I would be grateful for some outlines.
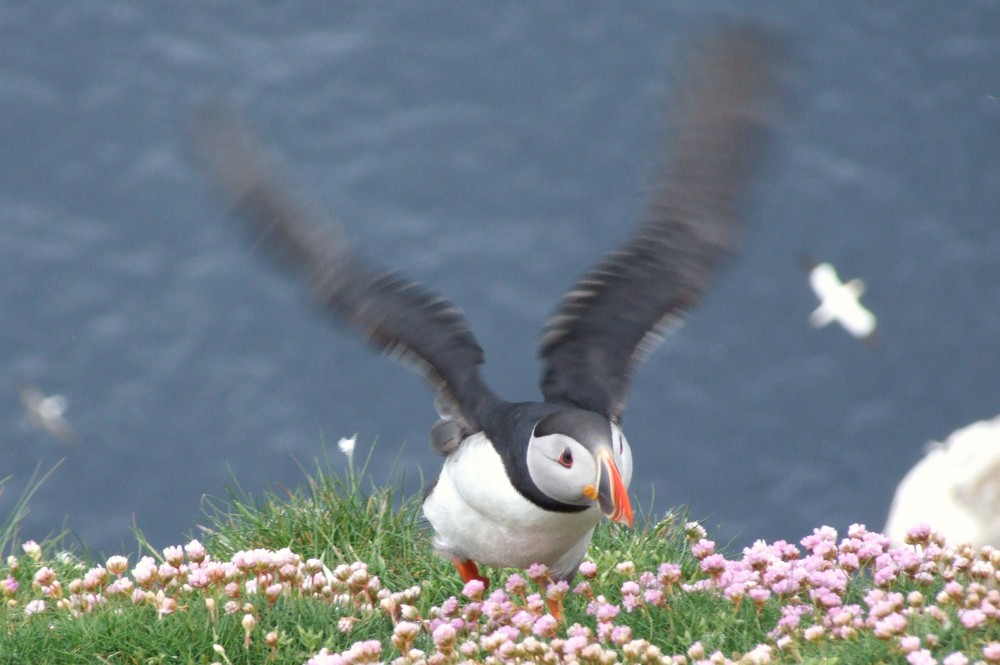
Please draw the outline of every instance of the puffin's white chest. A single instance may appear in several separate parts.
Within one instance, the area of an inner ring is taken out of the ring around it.
[[[447,458],[436,486],[423,504],[424,513],[435,530],[435,547],[444,554],[456,556],[491,566],[527,567],[533,563],[545,563],[556,578],[569,575],[584,557],[594,528],[603,515],[595,505],[579,513],[562,513],[543,510],[526,499],[515,490],[505,472],[502,461],[485,435],[481,433],[472,436]]]

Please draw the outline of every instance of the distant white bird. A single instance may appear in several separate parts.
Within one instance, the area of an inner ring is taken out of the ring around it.
[[[810,321],[813,326],[819,328],[827,325],[833,321],[837,321],[854,337],[865,339],[871,338],[876,329],[876,317],[858,301],[866,289],[862,280],[856,278],[844,283],[839,278],[835,269],[831,264],[824,262],[807,261],[810,285],[821,304],[810,315]]]
[[[29,422],[34,426],[42,429],[61,442],[66,443],[72,442],[75,438],[75,432],[65,416],[65,412],[68,408],[68,400],[63,396],[58,394],[47,396],[38,387],[28,384],[20,384],[17,389]]]
[[[896,543],[903,543],[908,529],[920,523],[927,523],[951,542],[967,542],[978,548],[986,544],[1000,548],[1000,415],[993,419],[976,422],[952,433],[944,443],[929,443],[927,454],[904,477],[898,486],[889,513],[884,532]]]

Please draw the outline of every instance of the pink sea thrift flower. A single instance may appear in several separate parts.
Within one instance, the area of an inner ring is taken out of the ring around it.
[[[401,621],[395,626],[391,640],[394,647],[405,655],[411,648],[414,641],[420,633],[421,628],[419,624],[408,621]]]
[[[632,575],[635,571],[635,567],[634,562],[630,561],[624,561],[616,564],[616,570],[619,574],[628,575]]]
[[[632,641],[632,629],[628,626],[620,625],[614,627],[611,633],[611,641],[615,644],[620,646]]]
[[[969,661],[965,655],[959,652],[954,652],[943,659],[942,665],[968,665]]]
[[[455,628],[448,622],[437,627],[433,632],[432,636],[438,651],[444,654],[451,653],[454,647],[456,641],[457,635]]]
[[[668,587],[679,582],[681,578],[681,569],[679,565],[671,563],[664,563],[659,566],[657,574],[657,578],[661,585]]]
[[[916,525],[907,530],[905,538],[905,542],[912,545],[926,545],[929,541],[932,534],[932,530],[929,524],[922,523],[917,525]]]
[[[817,624],[807,627],[803,632],[803,638],[807,641],[814,642],[821,641],[825,636],[825,628],[821,625]]]
[[[690,521],[685,523],[684,528],[686,535],[690,541],[695,542],[706,537],[707,533],[705,529],[697,521]]]
[[[41,548],[35,540],[28,540],[21,545],[22,549],[28,557],[34,561],[38,561],[41,556]]]
[[[46,609],[45,601],[41,599],[36,599],[27,603],[24,608],[24,612],[26,616],[30,616],[34,614],[42,612]]]
[[[159,617],[161,618],[166,615],[171,614],[178,609],[178,603],[173,597],[166,596],[162,590],[159,590],[156,594],[154,601]]]
[[[755,586],[748,591],[747,594],[759,611],[770,597],[772,592],[768,589],[763,587]],[[647,597],[647,602],[654,604],[658,604],[651,601]]]
[[[982,650],[985,659],[991,663],[1000,663],[1000,642],[992,641],[984,646]]]
[[[841,605],[842,599],[839,594],[824,587],[821,587],[809,593],[813,598],[816,604],[822,608],[828,610]]]
[[[345,654],[355,663],[375,663],[380,661],[382,650],[381,643],[377,640],[368,640],[354,643]]]
[[[836,542],[837,534],[836,530],[828,526],[824,526],[814,530],[812,535],[803,538],[800,542],[812,555],[820,559],[831,560],[835,558],[837,554],[837,547]]]
[[[642,601],[638,595],[631,594],[623,595],[622,605],[629,614],[642,605]]]
[[[133,577],[136,583],[143,587],[147,587],[157,580],[157,566],[153,558],[148,556],[143,556],[132,571]]]
[[[351,662],[338,654],[332,654],[324,647],[320,652],[316,654],[307,661],[305,665],[347,665]]]
[[[563,648],[566,654],[571,655],[575,655],[586,647],[590,643],[589,638],[581,635],[571,637],[564,642]]]
[[[715,542],[704,538],[701,538],[691,545],[691,550],[693,555],[700,560],[715,552]]]
[[[754,649],[744,655],[740,662],[750,665],[765,665],[772,662],[772,646],[759,643]]]
[[[784,632],[792,632],[798,627],[802,616],[813,612],[813,608],[808,605],[800,604],[798,605],[785,605],[780,608],[781,616],[777,625],[778,630]]]
[[[860,567],[861,563],[859,558],[856,553],[842,550],[837,557],[837,561],[840,568],[846,571],[853,572],[857,571]]]
[[[541,614],[545,608],[545,604],[540,594],[535,593],[528,596],[525,600],[525,608],[537,615]]]
[[[445,600],[439,607],[440,616],[449,617],[457,616],[459,608],[459,601],[453,596]],[[481,596],[482,592],[480,589],[482,582],[474,580],[465,585],[465,589],[470,591],[469,597]]]
[[[551,614],[546,614],[536,619],[532,627],[532,631],[536,636],[549,639],[554,638],[558,627],[558,622]]]
[[[726,560],[721,554],[711,554],[702,559],[700,566],[701,566],[702,571],[713,577],[718,577],[726,570]]]
[[[525,610],[520,610],[513,615],[510,620],[511,624],[521,632],[525,634],[529,633],[532,629],[535,621],[534,615]]]
[[[462,593],[468,599],[475,601],[482,601],[485,590],[485,585],[481,580],[473,579],[465,584]]]
[[[128,560],[125,556],[119,555],[114,555],[107,558],[106,565],[108,571],[116,576],[120,576],[128,570]]]
[[[659,589],[648,589],[644,592],[643,597],[646,603],[658,607],[663,607],[666,603],[664,596],[663,591]]]
[[[505,589],[508,594],[519,596],[524,595],[527,590],[526,583],[523,577],[520,574],[514,573],[509,576],[505,584]]]
[[[963,626],[967,629],[972,630],[977,628],[984,624],[987,618],[985,613],[979,609],[970,609],[966,610],[960,610],[958,613],[959,618]]]
[[[171,564],[169,563],[162,563],[157,570],[157,576],[162,583],[167,583],[174,579],[179,573],[179,569]]]
[[[937,665],[938,662],[928,649],[922,649],[916,650],[907,654],[907,662],[911,665]]]
[[[909,654],[918,650],[921,646],[921,642],[919,637],[912,635],[905,635],[899,638],[899,644],[901,651],[905,654]]]
[[[906,629],[907,625],[906,618],[901,614],[894,612],[875,622],[873,630],[873,634],[877,637],[884,639],[900,634]]]
[[[346,616],[342,617],[338,620],[338,629],[342,634],[346,634],[350,633],[353,628],[354,624],[358,619],[355,617]]]
[[[109,584],[106,590],[107,595],[112,596],[123,596],[130,595],[134,588],[132,580],[127,577],[122,577],[115,580]]]
[[[163,556],[165,561],[172,566],[178,569],[183,562],[183,549],[178,546],[168,546],[163,551]]]
[[[569,585],[567,581],[561,579],[561,581],[550,584],[546,587],[545,591],[546,599],[554,601],[560,601],[564,599],[569,590]]]
[[[191,571],[190,572],[187,579],[187,583],[192,587],[198,589],[202,589],[206,587],[210,584],[210,579],[209,574],[204,568],[198,568]]]
[[[537,584],[544,582],[549,579],[549,569],[543,564],[536,564],[538,563],[530,565],[526,572],[530,579]]]
[[[590,604],[587,609],[587,613],[594,615],[598,622],[613,622],[620,612],[620,608],[616,605],[607,602],[603,596],[598,596],[595,602]]]
[[[192,539],[188,544],[183,547],[190,561],[197,563],[201,563],[207,557],[207,552],[203,545],[196,539]]]
[[[55,581],[56,577],[55,571],[51,567],[43,566],[36,571],[33,580],[35,585],[42,587],[51,585]]]
[[[284,587],[282,583],[278,582],[265,587],[265,595],[270,604],[274,604],[283,591]]]
[[[88,570],[83,579],[83,587],[89,591],[93,591],[105,585],[107,581],[107,571],[104,567],[96,566]]]
[[[584,577],[588,579],[592,579],[596,576],[598,569],[596,564],[591,561],[585,561],[580,564],[578,571]]]

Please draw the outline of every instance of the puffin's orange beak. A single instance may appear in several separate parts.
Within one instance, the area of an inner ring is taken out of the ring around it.
[[[613,521],[622,523],[632,527],[634,523],[633,514],[626,488],[618,468],[609,449],[602,449],[597,454],[598,468],[597,499],[602,512]]]

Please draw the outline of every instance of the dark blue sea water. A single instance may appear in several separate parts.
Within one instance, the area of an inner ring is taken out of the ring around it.
[[[790,60],[787,119],[761,166],[741,250],[720,275],[702,308],[637,371],[624,424],[638,464],[632,493],[659,513],[683,503],[721,540],[798,539],[818,524],[882,526],[895,484],[931,440],[1000,410],[1000,2],[934,2],[414,3],[148,3],[105,0],[86,3],[7,2],[0,15],[0,477],[12,476],[0,498],[1,519],[34,470],[67,459],[32,502],[21,536],[39,538],[65,527],[96,550],[134,550],[133,523],[158,547],[181,542],[200,520],[203,496],[222,496],[235,477],[252,494],[298,485],[326,441],[335,468],[345,466],[335,441],[357,431],[361,456],[379,439],[370,471],[382,483],[397,457],[412,492],[440,466],[426,444],[435,413],[422,379],[373,354],[309,304],[305,290],[254,248],[192,159],[184,125],[197,105],[221,93],[240,105],[304,187],[343,220],[372,256],[444,292],[463,308],[488,354],[487,379],[506,398],[536,398],[536,344],[541,325],[565,288],[630,230],[650,190],[673,88],[691,40],[723,15],[769,25],[785,36]],[[868,287],[864,300],[880,318],[881,344],[872,349],[833,327],[814,331],[807,322],[814,300],[797,260],[803,252],[834,262],[843,277],[863,277]],[[21,381],[67,397],[78,440],[67,446],[25,425],[16,387]]]

